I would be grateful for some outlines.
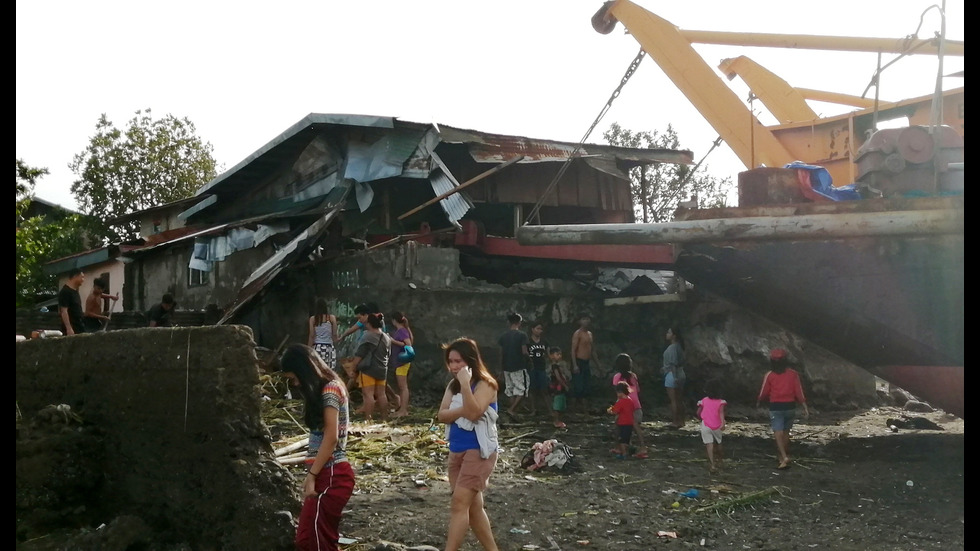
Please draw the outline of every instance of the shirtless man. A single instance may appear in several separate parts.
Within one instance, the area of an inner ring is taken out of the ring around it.
[[[570,396],[573,408],[581,412],[585,411],[585,400],[590,396],[591,376],[591,367],[590,362],[594,362],[598,370],[599,364],[594,348],[593,335],[589,329],[591,322],[591,316],[583,313],[579,318],[579,328],[573,333],[571,348],[571,354],[573,362],[572,368]]]
[[[109,319],[109,317],[103,314],[104,308],[104,299],[110,299],[114,302],[118,300],[118,295],[113,296],[105,293],[106,285],[105,281],[101,278],[96,278],[93,283],[93,288],[91,293],[86,299],[83,317],[83,322],[86,332],[93,332],[100,331]]]

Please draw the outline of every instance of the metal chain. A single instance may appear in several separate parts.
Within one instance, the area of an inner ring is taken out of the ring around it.
[[[528,225],[532,219],[536,218],[541,207],[545,199],[566,171],[571,162],[578,153],[582,146],[610,108],[613,102],[619,95],[625,85],[634,73],[645,55],[645,51],[641,48],[636,56],[627,69],[619,84],[610,97],[594,121],[581,139],[576,147],[568,157],[535,205],[523,224]]]

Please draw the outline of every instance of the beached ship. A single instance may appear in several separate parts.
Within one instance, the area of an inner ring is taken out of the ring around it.
[[[963,55],[963,43],[937,39],[905,40],[684,31],[627,0],[607,1],[592,20],[596,30],[607,34],[619,21],[685,93],[750,169],[738,175],[739,206],[719,209],[680,209],[670,223],[543,226],[524,225],[518,232],[519,243],[533,245],[670,243],[676,247],[675,270],[689,281],[757,313],[959,417],[964,417],[964,306],[963,87],[898,102],[882,102],[793,87],[745,57],[722,61],[724,74],[739,74],[779,121],[779,125],[763,126],[690,46],[692,42],[864,51],[890,51],[900,54]],[[857,106],[856,111],[833,117],[816,117],[806,99],[830,100]],[[877,130],[881,120],[907,118],[907,126]]]

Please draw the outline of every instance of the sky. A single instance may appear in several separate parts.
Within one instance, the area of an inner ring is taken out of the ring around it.
[[[211,144],[220,172],[229,169],[310,113],[379,115],[493,133],[578,143],[604,108],[641,46],[620,24],[607,36],[592,30],[591,19],[602,0],[431,0],[285,1],[172,0],[168,2],[16,0],[16,156],[30,166],[49,170],[35,188],[36,197],[73,209],[78,208],[69,188],[77,177],[68,167],[74,155],[84,151],[102,114],[123,131],[138,110],[150,109],[155,120],[170,115],[192,121],[201,140]],[[826,0],[818,4],[779,0],[687,0],[680,2],[634,1],[683,30],[902,38],[914,34],[928,39],[940,32],[944,6],[947,39],[964,41],[964,0]],[[708,175],[735,180],[745,168],[726,144],[708,153],[718,135],[648,55],[586,141],[603,144],[602,134],[612,122],[634,131],[664,131],[669,123],[678,134],[681,148],[691,150]],[[721,59],[745,54],[796,87],[864,95],[878,62],[878,54],[695,44],[695,49],[713,69]],[[882,72],[880,99],[895,100],[933,94],[940,69],[936,56],[908,56]],[[963,57],[945,56],[941,74],[963,71]],[[854,108],[812,102],[819,115],[841,114]],[[728,83],[740,98],[747,98],[749,90],[737,79]],[[963,86],[963,78],[944,78],[944,89]],[[756,102],[761,123],[776,123]],[[884,53],[883,64],[897,56]]]

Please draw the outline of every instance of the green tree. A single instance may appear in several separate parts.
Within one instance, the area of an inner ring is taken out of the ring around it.
[[[697,206],[703,208],[724,207],[726,193],[732,186],[731,178],[719,179],[703,173],[692,173],[692,166],[660,163],[632,169],[630,173],[632,196],[637,219],[643,222],[664,222],[672,220],[679,203],[696,196]],[[635,148],[662,149],[680,149],[677,133],[669,123],[664,133],[642,131],[636,132],[623,128],[617,123],[613,123],[602,136],[610,145]]]
[[[57,291],[57,276],[43,274],[43,266],[46,262],[82,251],[84,247],[83,237],[90,230],[83,217],[73,214],[25,217],[28,208],[34,197],[34,190],[39,179],[49,173],[47,168],[33,168],[17,158],[16,187],[16,245],[15,279],[16,307],[29,307],[41,299],[55,295]]]
[[[111,243],[138,238],[137,222],[111,227],[105,222],[116,217],[190,197],[203,185],[216,176],[216,163],[212,156],[213,146],[198,137],[193,123],[186,118],[180,119],[170,115],[154,121],[150,109],[136,111],[124,133],[103,115],[97,121],[96,132],[83,152],[75,155],[69,166],[78,179],[72,185],[71,190],[82,212],[101,220],[108,229],[106,237]]]

